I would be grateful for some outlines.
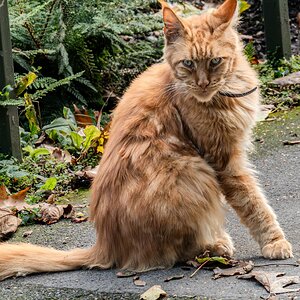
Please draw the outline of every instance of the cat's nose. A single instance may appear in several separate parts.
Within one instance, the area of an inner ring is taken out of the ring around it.
[[[211,82],[207,79],[203,79],[205,80],[199,80],[197,83],[198,86],[204,90],[207,88],[210,83]]]

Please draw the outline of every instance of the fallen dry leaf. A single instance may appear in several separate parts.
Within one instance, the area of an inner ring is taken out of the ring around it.
[[[41,216],[40,221],[41,221],[49,225],[50,224],[56,223],[59,219],[63,217],[66,218],[70,218],[73,216],[74,212],[73,208],[71,204],[65,205],[58,205],[45,203],[41,206],[40,211]]]
[[[14,194],[10,195],[10,198],[16,201],[24,201],[27,193],[30,188],[31,187],[28,187]]]
[[[72,205],[70,204],[66,205],[61,205],[63,209],[63,217],[66,219],[72,218],[74,215],[74,210]]]
[[[167,294],[164,290],[163,291],[160,285],[154,285],[140,296],[140,300],[156,300],[164,298],[168,295]]]
[[[32,230],[28,230],[30,231],[25,231],[22,236],[25,238],[31,235],[33,232]]]
[[[21,222],[21,220],[15,216],[13,212],[10,209],[6,208],[0,208],[0,240],[2,240],[8,237],[8,236],[16,231]]]
[[[89,114],[87,110],[83,107],[80,109],[74,104],[73,103],[74,110],[74,114],[76,122],[79,127],[85,127],[89,125],[93,125],[94,123],[92,118]]]
[[[2,185],[0,191],[1,195],[0,200],[0,207],[14,207],[20,210],[22,209],[30,206],[25,202],[25,198],[27,193],[30,188],[31,187],[28,187],[22,190],[17,193],[10,195],[8,195],[6,188],[4,185]]]
[[[48,224],[52,224],[57,222],[63,215],[63,209],[61,206],[57,206],[52,204],[48,204],[46,203],[42,205],[40,211],[41,216],[40,220],[45,223]]]
[[[116,275],[119,279],[120,278],[131,277],[136,276],[137,273],[136,272],[128,271],[119,271],[121,272],[117,272]]]
[[[59,161],[68,163],[72,163],[73,156],[72,158],[71,154],[66,150],[63,150],[57,147],[51,146],[53,145],[46,144],[42,144],[41,147],[46,148],[51,154],[51,155]]]
[[[47,198],[46,202],[49,204],[54,204],[56,199],[55,198],[55,194],[52,194]]]
[[[185,263],[189,266],[195,267],[193,268],[197,268],[201,265],[199,263],[193,260],[190,260]]]
[[[133,284],[137,286],[142,287],[146,286],[146,282],[142,280],[138,279],[140,278],[138,277],[132,281],[135,283]]]
[[[237,266],[230,268],[222,269],[218,267],[214,269],[213,270],[214,274],[213,279],[217,279],[223,277],[238,275],[243,275],[249,273],[254,267],[254,265],[252,261],[240,261]]]
[[[182,274],[179,275],[171,276],[165,279],[164,282],[168,282],[174,280],[178,280],[184,278],[184,275]]]
[[[76,223],[80,223],[88,221],[88,216],[82,216],[80,217],[76,217],[71,219],[71,222]]]
[[[4,200],[8,198],[7,190],[6,189],[5,185],[2,184],[0,187],[0,200]]]
[[[264,286],[267,291],[271,294],[279,294],[292,292],[296,292],[300,291],[300,288],[287,288],[285,287],[292,284],[296,284],[300,283],[300,277],[298,276],[285,276],[285,273],[266,272],[262,271],[252,271],[251,273],[244,275],[239,276],[236,278],[246,279],[250,279],[254,278]]]

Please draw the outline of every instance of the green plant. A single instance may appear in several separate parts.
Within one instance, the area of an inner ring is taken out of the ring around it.
[[[284,87],[276,86],[276,84],[272,83],[274,79],[291,74],[291,73],[300,71],[300,55],[294,55],[289,60],[285,59],[278,60],[272,59],[265,62],[254,66],[259,73],[261,82],[261,91],[263,98],[266,103],[270,103],[275,104],[278,109],[279,109],[300,105],[300,89],[298,85],[288,85]]]
[[[25,226],[28,225],[35,224],[37,219],[41,218],[40,209],[38,208],[28,208],[17,212],[18,219],[19,218],[22,220],[21,225]]]
[[[96,152],[103,153],[103,146],[105,142],[108,138],[108,134],[103,130],[101,130],[94,125],[90,125],[83,129],[81,129],[78,127],[74,116],[70,109],[65,107],[63,110],[63,117],[58,118],[53,120],[50,124],[43,127],[43,129],[49,138],[64,150],[68,150],[72,154],[76,156],[78,161],[88,154],[89,150],[92,150],[91,153]]]

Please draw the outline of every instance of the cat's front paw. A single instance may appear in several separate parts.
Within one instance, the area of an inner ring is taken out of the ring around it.
[[[232,257],[235,251],[235,249],[231,240],[224,239],[220,239],[211,247],[210,251],[211,251],[213,255],[222,256],[227,256]]]
[[[286,240],[285,239],[281,239],[274,242],[272,242],[266,245],[262,248],[262,253],[265,258],[272,259],[285,259],[293,257],[292,248],[291,244]]]

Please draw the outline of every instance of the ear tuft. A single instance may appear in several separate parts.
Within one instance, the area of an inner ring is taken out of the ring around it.
[[[181,20],[180,19],[165,1],[161,0],[159,0],[159,1],[162,6],[163,17],[164,25],[164,32],[167,42],[173,43],[178,37],[182,35],[184,31],[184,26]]]

